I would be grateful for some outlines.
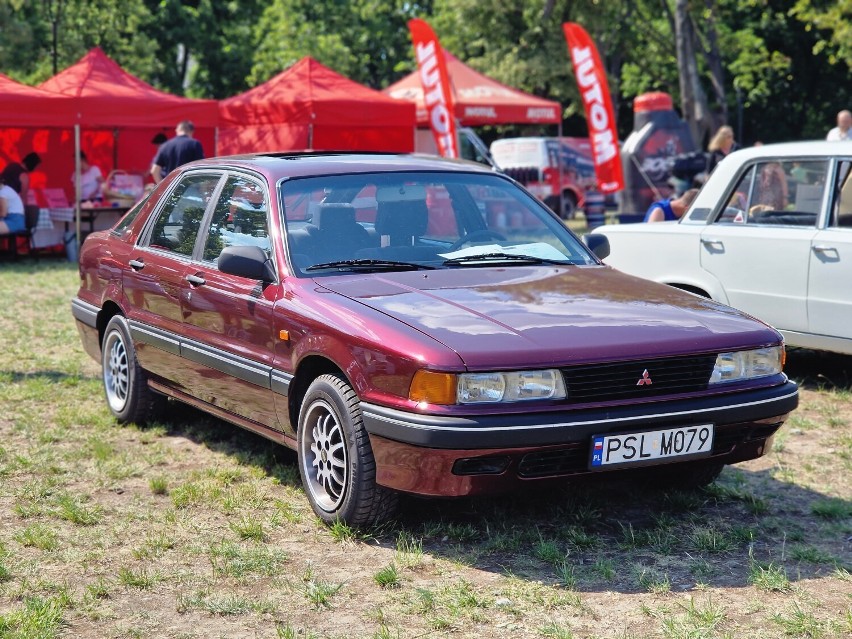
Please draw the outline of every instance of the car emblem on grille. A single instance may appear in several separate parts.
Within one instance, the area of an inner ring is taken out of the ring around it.
[[[639,386],[648,385],[652,385],[652,381],[647,368],[643,372],[642,377],[638,381],[636,385]]]

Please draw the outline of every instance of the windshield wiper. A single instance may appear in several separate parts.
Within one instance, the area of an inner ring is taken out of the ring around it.
[[[350,260],[342,260],[316,264],[303,269],[307,271],[329,269],[350,269],[357,270],[364,269],[413,270],[434,270],[435,266],[407,262],[372,259],[354,259]]]
[[[491,253],[478,254],[446,259],[443,263],[444,266],[458,265],[473,262],[489,262],[510,261],[523,262],[533,264],[546,264],[569,265],[573,263],[567,260],[556,260],[535,256],[496,252]]]

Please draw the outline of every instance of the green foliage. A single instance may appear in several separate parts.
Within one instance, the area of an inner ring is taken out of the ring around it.
[[[258,22],[256,32],[264,36],[258,39],[250,80],[254,85],[262,82],[290,66],[305,56],[310,56],[339,73],[374,88],[381,88],[401,77],[404,71],[413,68],[412,48],[406,21],[412,17],[419,5],[399,0],[378,3],[371,0],[276,0],[267,5]],[[407,60],[412,64],[398,66]]]
[[[225,98],[259,84],[308,55],[349,78],[376,88],[386,87],[416,67],[406,21],[416,16],[429,20],[445,48],[477,70],[515,88],[561,102],[564,107],[564,134],[586,135],[585,118],[561,26],[567,20],[583,25],[595,42],[608,73],[621,137],[626,137],[633,125],[631,99],[645,91],[664,90],[681,104],[673,0],[623,0],[616,2],[557,0],[506,3],[501,0],[430,0],[412,3],[405,0],[195,0],[43,0],[39,2],[0,0],[0,69],[17,80],[35,84],[54,74],[54,22],[56,26],[55,65],[60,70],[74,63],[92,47],[97,45],[127,70],[163,90],[194,97]],[[689,16],[697,37],[696,60],[700,83],[713,113],[742,129],[743,143],[823,137],[841,108],[847,108],[852,96],[847,76],[852,62],[852,0],[825,3],[814,0],[710,0],[689,3]],[[487,141],[501,135],[553,133],[552,127],[503,126],[480,131]],[[721,102],[716,99],[710,70],[714,52],[719,56]]]

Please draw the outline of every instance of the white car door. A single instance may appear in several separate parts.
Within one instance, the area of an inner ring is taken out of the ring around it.
[[[807,306],[808,266],[811,242],[816,233],[815,227],[804,229],[789,227],[716,223],[708,226],[701,234],[700,253],[702,266],[719,280],[727,296],[727,303],[784,330],[805,331],[808,325]]]
[[[814,238],[811,247],[808,292],[809,333],[838,338],[852,339],[852,261],[852,162],[846,160],[838,164],[835,195],[827,228],[819,231]]]
[[[701,266],[720,280],[727,297],[727,303],[766,321],[781,330],[804,332],[808,330],[808,276],[812,242],[817,234],[817,213],[822,205],[827,162],[763,161],[755,164],[745,173],[729,199],[729,204],[714,223],[707,226],[701,233],[700,254]]]

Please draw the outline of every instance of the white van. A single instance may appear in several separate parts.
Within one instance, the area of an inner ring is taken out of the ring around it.
[[[518,137],[497,140],[491,144],[490,150],[496,164],[506,173],[522,184],[564,219],[573,217],[578,207],[584,207],[585,190],[595,188],[596,180],[589,139],[572,137]],[[560,207],[560,194],[562,203]]]

